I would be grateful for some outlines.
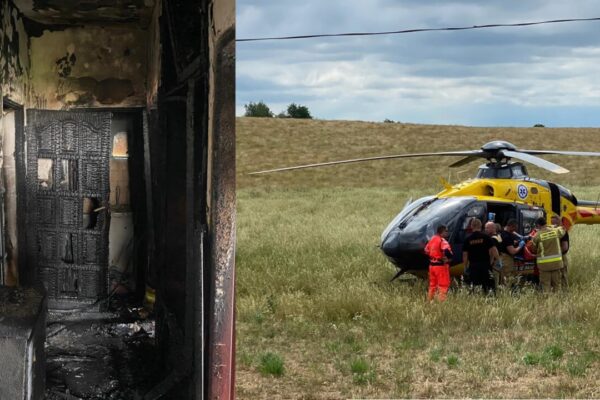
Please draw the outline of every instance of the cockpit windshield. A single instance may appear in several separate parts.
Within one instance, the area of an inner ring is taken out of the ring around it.
[[[429,203],[435,199],[435,196],[425,196],[427,197],[420,198],[411,203],[407,204],[402,210],[387,227],[382,234],[381,240],[383,241],[387,236],[391,230],[397,227],[404,218],[408,215],[413,213],[425,204]]]
[[[489,164],[480,166],[476,178],[480,178],[517,179],[527,178],[527,171],[524,165],[520,163],[511,163],[503,165],[495,166],[490,166]]]
[[[470,197],[452,197],[450,198],[427,198],[408,210],[405,209],[388,227],[384,233],[383,237],[387,236],[390,231],[395,228],[406,235],[413,236],[422,240],[425,238],[429,239],[434,235],[436,230],[439,225],[446,225],[451,232],[457,229],[456,222],[458,218],[469,204],[474,202],[476,198]]]

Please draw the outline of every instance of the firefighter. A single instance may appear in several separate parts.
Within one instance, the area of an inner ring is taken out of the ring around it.
[[[492,271],[492,262],[494,262],[498,254],[494,242],[491,237],[481,231],[482,227],[481,220],[475,218],[471,220],[471,226],[473,233],[466,238],[463,244],[463,260],[466,269],[469,269],[471,282],[472,286],[479,286],[483,289],[484,293],[495,292],[495,283]]]
[[[500,233],[501,225],[492,221],[489,221],[485,224],[484,229],[485,233],[491,238],[494,245],[495,246],[491,249],[492,253],[491,255],[492,259],[491,261],[495,284],[497,286],[500,282],[501,271],[503,266],[500,257],[499,253],[500,243],[502,243],[502,239]]]
[[[502,267],[499,279],[499,283],[510,287],[513,286],[515,273],[514,268],[514,256],[520,252],[525,246],[525,242],[516,232],[518,224],[516,219],[509,219],[504,230],[500,232],[501,240],[499,246],[499,250]]]
[[[565,234],[560,240],[562,256],[563,263],[563,267],[561,271],[561,286],[564,291],[568,288],[567,256],[566,255],[569,249],[570,245],[570,241],[568,231],[567,233],[565,228]],[[562,226],[560,217],[558,215],[554,214],[551,219],[551,223],[556,227]]]
[[[453,255],[450,245],[447,241],[448,235],[448,230],[445,225],[441,225],[436,229],[436,234],[427,244],[425,248],[425,252],[428,256],[430,260],[429,271],[429,281],[428,300],[432,302],[437,290],[437,297],[439,301],[445,301],[450,284],[449,262]]]
[[[563,261],[560,241],[564,236],[566,232],[562,226],[556,227],[547,225],[544,216],[535,221],[538,228],[537,233],[532,242],[532,247],[536,254],[536,259],[541,287],[544,292],[553,291],[559,291],[561,287],[561,271],[563,267]]]

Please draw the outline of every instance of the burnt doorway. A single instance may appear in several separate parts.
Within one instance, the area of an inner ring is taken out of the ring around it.
[[[22,203],[25,197],[24,191],[25,185],[23,153],[24,149],[24,112],[22,106],[5,97],[3,100],[2,121],[3,138],[2,143],[2,156],[0,157],[2,186],[4,190],[0,189],[0,220],[2,224],[0,228],[0,264],[2,268],[0,275],[0,285],[15,286],[21,283],[20,270],[24,262],[20,262],[24,249],[23,229],[17,228],[25,225],[20,212],[23,207]]]
[[[108,284],[107,274],[109,217],[108,210],[109,190],[109,161],[111,145],[111,112],[28,110],[26,131],[27,239],[27,266],[36,281],[41,281],[47,289],[49,309],[70,309],[99,304],[98,300],[106,297]]]

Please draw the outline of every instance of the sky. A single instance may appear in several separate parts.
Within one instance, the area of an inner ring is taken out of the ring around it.
[[[396,121],[410,123],[525,127],[540,123],[548,127],[600,127],[600,21],[592,21],[531,26],[417,33],[382,36],[324,38],[278,41],[238,42],[236,49],[236,115],[243,115],[245,103],[264,101],[275,114],[285,110],[291,102],[307,106],[315,118],[330,120]],[[420,28],[435,28],[527,22],[571,18],[600,18],[600,8],[597,0],[560,1],[556,0],[298,0],[236,0],[236,31],[237,39],[262,37],[351,32],[371,32]]]

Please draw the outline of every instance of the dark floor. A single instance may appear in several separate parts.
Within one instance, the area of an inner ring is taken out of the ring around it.
[[[46,372],[46,400],[109,399],[129,400],[140,399],[157,383],[158,373],[158,363],[156,359],[154,320],[141,308],[128,308],[110,313],[50,313],[48,322],[46,346],[47,367]]]

